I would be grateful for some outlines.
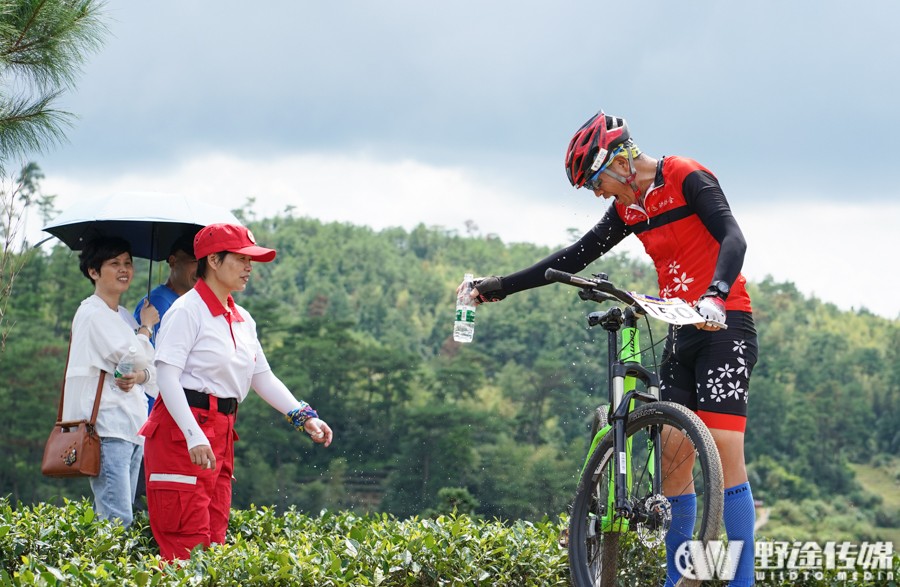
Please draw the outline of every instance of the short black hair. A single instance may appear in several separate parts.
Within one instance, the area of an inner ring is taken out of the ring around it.
[[[193,241],[196,233],[190,231],[185,233],[176,240],[171,247],[169,252],[169,256],[173,255],[179,251],[182,251],[194,257]]]
[[[89,270],[92,269],[99,272],[102,265],[105,261],[116,257],[126,252],[131,256],[131,245],[127,240],[117,237],[108,237],[102,236],[97,237],[85,244],[79,256],[81,272],[94,284],[94,279],[89,275]]]

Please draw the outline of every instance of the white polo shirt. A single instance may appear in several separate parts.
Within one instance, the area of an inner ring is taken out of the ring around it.
[[[129,311],[120,306],[115,312],[96,294],[82,301],[73,319],[70,353],[65,379],[65,399],[63,409],[63,420],[89,419],[93,406],[101,370],[107,372],[96,424],[100,437],[116,437],[138,444],[143,444],[143,437],[136,434],[147,418],[148,403],[145,392],[155,397],[157,390],[152,373],[153,346],[145,335],[134,335],[138,325]],[[113,376],[116,366],[132,346],[136,348],[135,369],[151,368],[151,378],[145,386],[135,385],[128,393],[119,389]]]
[[[180,383],[182,387],[225,398],[245,399],[249,392],[253,375],[271,370],[256,334],[256,323],[248,313],[228,296],[228,310],[224,308],[206,283],[201,278],[194,288],[177,299],[167,312],[156,341],[156,360],[182,369]]]

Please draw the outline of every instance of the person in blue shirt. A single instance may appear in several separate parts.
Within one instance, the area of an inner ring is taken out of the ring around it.
[[[150,303],[157,308],[161,318],[175,300],[193,287],[197,279],[196,273],[197,261],[193,253],[193,235],[188,231],[174,243],[168,256],[167,260],[170,270],[167,281],[153,289],[149,295]],[[135,318],[139,319],[140,310],[147,295],[138,302],[134,312]],[[154,340],[160,326],[158,322],[154,328]]]

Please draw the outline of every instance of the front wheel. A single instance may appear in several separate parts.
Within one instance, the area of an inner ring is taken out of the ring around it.
[[[692,493],[696,495],[696,512],[692,519],[675,520],[676,528],[685,529],[684,540],[710,541],[719,537],[723,506],[723,475],[718,452],[710,432],[695,414],[682,406],[669,402],[655,402],[639,406],[629,417],[626,429],[626,446],[629,453],[626,502],[631,511],[630,518],[615,512],[611,474],[614,461],[612,434],[607,434],[598,445],[585,468],[576,493],[569,524],[568,543],[571,582],[576,587],[614,587],[619,576],[621,585],[661,585],[665,578],[665,537],[673,523],[673,509],[669,498]],[[686,580],[681,585],[694,584]]]

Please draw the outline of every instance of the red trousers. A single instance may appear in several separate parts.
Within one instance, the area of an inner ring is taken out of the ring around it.
[[[224,543],[230,512],[234,463],[234,442],[238,439],[234,430],[235,414],[223,414],[217,411],[216,398],[210,396],[210,409],[190,408],[208,440],[216,458],[216,467],[211,470],[192,464],[184,436],[160,398],[155,403],[150,416],[140,432],[145,438],[144,456],[149,519],[152,532],[160,548],[161,558],[169,560],[190,558],[190,551],[199,544],[209,548],[211,543]]]

